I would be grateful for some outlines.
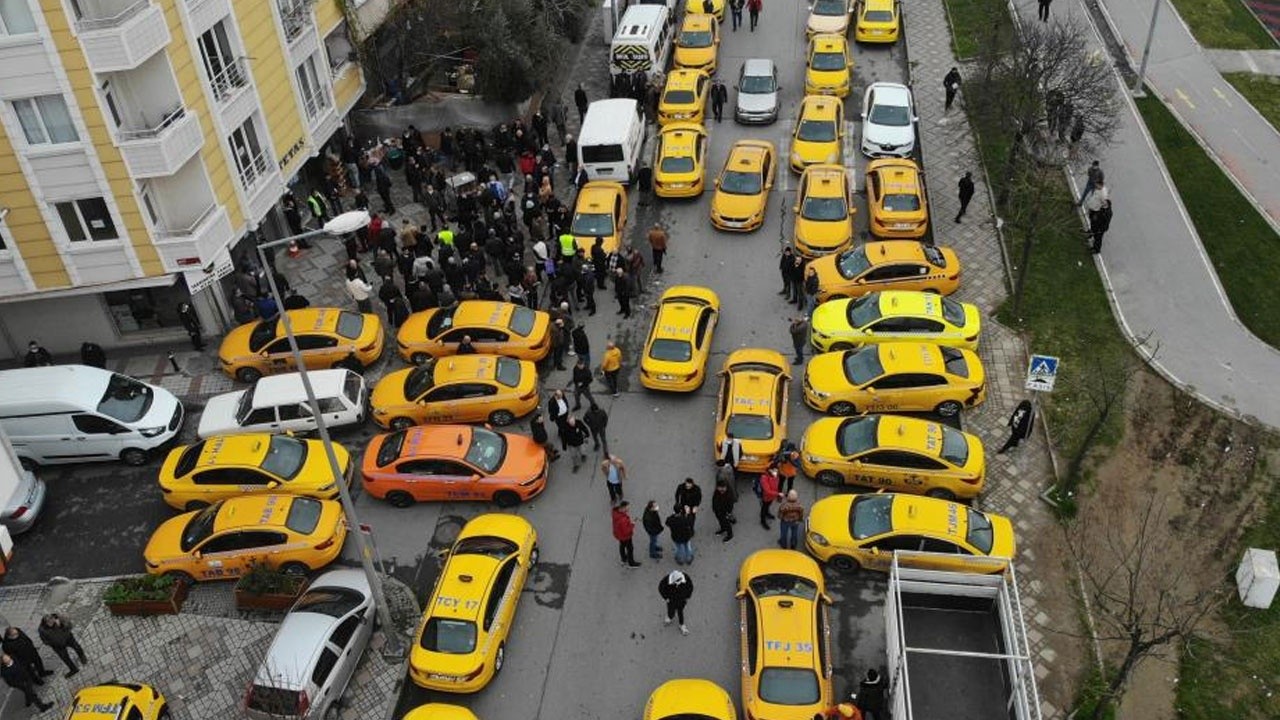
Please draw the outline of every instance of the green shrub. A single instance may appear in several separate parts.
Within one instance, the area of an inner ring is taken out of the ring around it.
[[[144,575],[119,579],[103,592],[103,603],[112,604],[137,601],[166,601],[172,596],[176,581],[173,577],[165,575]]]

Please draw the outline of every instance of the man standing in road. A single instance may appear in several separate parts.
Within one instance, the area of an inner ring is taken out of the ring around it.
[[[693,517],[680,507],[676,507],[673,512],[666,518],[665,525],[669,529],[674,547],[674,557],[677,564],[692,564],[694,552],[691,543],[694,533]]]
[[[660,274],[664,273],[663,266],[663,262],[667,248],[669,236],[659,223],[655,222],[647,235],[648,242],[651,248],[652,258],[655,273]]]
[[[1092,237],[1091,253],[1096,255],[1100,253],[1103,237],[1109,228],[1112,217],[1112,202],[1108,199],[1103,200],[1098,210],[1090,213],[1089,217],[1090,223],[1089,233]]]
[[[765,530],[771,529],[768,520],[775,517],[771,511],[771,506],[778,496],[779,482],[777,465],[770,465],[766,472],[760,475],[753,488],[760,501],[760,521]]]
[[[728,97],[726,86],[721,79],[717,77],[714,81],[711,90],[711,100],[713,113],[717,123],[722,122],[723,109]]]
[[[779,546],[785,549],[797,549],[800,532],[800,528],[803,523],[805,515],[805,507],[798,502],[798,494],[796,490],[792,489],[787,492],[785,500],[780,504],[777,514],[780,524],[780,531]]]
[[[570,452],[572,460],[572,472],[577,472],[586,459],[582,447],[586,440],[590,436],[590,432],[584,423],[571,414],[569,414],[560,430],[562,442]]]
[[[616,398],[619,394],[618,376],[620,372],[622,357],[621,351],[612,340],[608,340],[601,364],[601,370],[611,395]]]
[[[1038,0],[1038,17],[1043,22],[1047,22],[1049,19],[1049,9],[1052,0]]]
[[[360,274],[355,268],[348,267],[346,271],[346,287],[349,294],[355,302],[359,312],[366,314],[374,312],[370,298],[373,288]]]
[[[659,542],[661,536],[664,530],[664,526],[657,502],[651,500],[647,504],[642,516],[642,523],[649,538],[649,558],[654,559],[661,559],[663,555],[663,550]]]
[[[624,269],[620,267],[615,270],[615,296],[619,304],[619,312],[623,318],[629,318],[631,315],[631,309],[630,302],[635,292],[635,287]]]
[[[732,23],[732,30],[735,32],[743,23],[743,8],[746,0],[729,0]]]
[[[742,448],[741,441],[737,439],[733,432],[727,432],[724,440],[722,440],[717,449],[717,458],[725,461],[731,467],[736,470],[741,460],[742,454]]]
[[[792,364],[799,365],[803,363],[805,346],[808,340],[809,326],[807,319],[803,316],[798,316],[793,318],[789,326],[789,333],[791,337],[795,354]]]
[[[583,421],[592,433],[594,443],[593,450],[598,451],[603,449],[605,455],[609,455],[607,439],[605,433],[608,421],[608,415],[600,406],[593,401],[583,416]]]
[[[691,477],[686,477],[676,488],[674,496],[674,504],[677,509],[691,516],[690,524],[696,521],[696,515],[702,499],[702,493],[700,488]]]
[[[80,671],[71,658],[71,650],[75,651],[81,664],[86,664],[87,660],[85,652],[73,633],[71,621],[56,613],[43,615],[38,631],[39,636],[44,644],[53,650],[69,669],[64,677],[70,678]]]
[[[623,484],[626,478],[626,466],[619,457],[606,454],[601,463],[601,471],[604,476],[611,503],[625,503]]]
[[[718,521],[719,527],[715,534],[722,535],[722,542],[729,542],[733,536],[733,509],[737,499],[736,491],[731,484],[722,478],[718,478],[712,495],[711,502],[713,513]]]
[[[678,617],[680,630],[683,635],[689,635],[689,630],[685,622],[684,609],[693,592],[693,586],[691,578],[681,570],[674,570],[661,580],[658,588],[660,596],[666,601],[666,614],[663,625],[669,625],[673,618]]]
[[[19,691],[24,695],[26,708],[35,703],[41,713],[47,711],[53,707],[52,703],[44,702],[38,695],[34,685],[38,683],[43,684],[42,680],[37,680],[26,667],[20,664],[8,654],[0,654],[0,676],[7,685]],[[681,604],[682,626],[683,632],[683,617]],[[668,604],[670,615],[670,600]],[[669,616],[667,622],[670,622]]]
[[[970,171],[967,171],[958,182],[958,196],[960,204],[960,208],[955,218],[955,223],[960,223],[975,192],[975,185]]]
[[[594,377],[591,369],[587,363],[587,358],[579,356],[572,372],[572,377],[575,402],[574,411],[581,410],[581,399],[585,395],[590,405],[594,406],[595,402],[591,391],[591,387]]]
[[[960,88],[962,79],[957,67],[952,67],[944,77],[943,81],[945,93],[945,100],[944,113],[949,111]]]
[[[612,510],[612,527],[613,535],[618,542],[621,562],[626,567],[633,569],[642,565],[635,560],[633,543],[634,523],[628,512],[629,503],[625,500],[621,500]]]
[[[759,15],[762,9],[762,0],[747,0],[746,4],[750,20],[750,31],[753,32],[756,28],[758,21]]]

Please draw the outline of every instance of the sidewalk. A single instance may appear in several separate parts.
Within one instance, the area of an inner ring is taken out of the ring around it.
[[[1231,50],[1207,49],[1203,50],[1211,64],[1221,73],[1235,73],[1242,72],[1272,76],[1280,76],[1280,50]]]

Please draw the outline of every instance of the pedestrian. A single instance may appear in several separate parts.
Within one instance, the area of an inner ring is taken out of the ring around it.
[[[676,508],[691,516],[691,524],[696,521],[696,517],[702,498],[702,491],[692,477],[687,477],[678,484],[674,494],[674,504]]]
[[[585,327],[581,324],[577,324],[570,333],[572,350],[580,360],[585,361],[589,367],[590,361],[590,348],[589,339],[586,334]]]
[[[618,378],[620,371],[622,356],[621,351],[611,339],[606,344],[606,348],[602,359],[601,370],[612,397],[620,397]]]
[[[382,165],[377,165],[374,172],[375,188],[382,201],[383,205],[382,212],[388,215],[393,215],[396,211],[390,194],[391,186],[390,176]]]
[[[736,471],[740,463],[743,454],[741,441],[735,437],[734,432],[727,432],[726,437],[722,440],[717,448],[717,458],[724,461],[732,468]]]
[[[618,312],[625,318],[630,318],[631,314],[631,308],[630,303],[635,291],[635,287],[631,279],[623,268],[620,267],[615,270],[615,296],[619,304],[619,308]]]
[[[651,250],[654,269],[657,274],[663,274],[663,262],[667,249],[669,236],[659,223],[655,222],[649,231],[647,237]]]
[[[373,307],[370,298],[373,288],[360,274],[356,269],[348,267],[346,271],[346,290],[355,302],[360,313],[373,313]]]
[[[623,483],[626,479],[626,468],[621,459],[614,455],[606,455],[601,462],[601,471],[606,480],[607,489],[609,493],[611,504],[625,503]]]
[[[297,289],[295,288],[290,290],[282,305],[284,310],[291,310],[302,309],[310,306],[309,300],[304,296],[298,293]]]
[[[83,342],[80,349],[81,363],[84,365],[101,369],[105,369],[106,365],[106,359],[105,352],[101,345],[93,342]]]
[[[776,518],[771,511],[771,506],[778,496],[779,481],[778,474],[778,467],[772,463],[763,474],[759,476],[753,486],[753,490],[760,501],[760,523],[766,530],[770,529],[769,520]]]
[[[1087,171],[1086,182],[1079,199],[1076,203],[1077,206],[1081,206],[1089,196],[1095,191],[1098,186],[1102,185],[1105,179],[1105,174],[1100,165],[1100,161],[1095,159],[1092,162]]]
[[[564,105],[562,101],[558,99],[552,105],[549,112],[552,124],[556,127],[557,133],[563,142],[568,138],[567,131],[567,113]]]
[[[960,88],[962,80],[961,76],[957,68],[953,66],[944,77],[943,81],[945,94],[945,98],[944,113],[949,111]]]
[[[683,565],[692,563],[694,551],[691,543],[694,533],[693,517],[677,506],[666,519],[665,524],[670,532],[674,548],[674,557],[677,563]]]
[[[629,504],[627,500],[620,500],[612,510],[612,529],[614,537],[618,541],[620,558],[623,565],[633,569],[642,565],[635,560],[633,543],[634,523],[628,512]]]
[[[581,399],[585,395],[590,405],[596,404],[591,391],[591,387],[594,377],[593,373],[587,362],[586,358],[579,356],[572,372],[572,381],[575,401],[574,410],[581,410]]]
[[[778,489],[779,495],[788,492],[794,488],[794,483],[800,467],[800,455],[797,447],[789,439],[784,439],[778,453],[776,463],[778,467],[779,484]]]
[[[591,432],[594,443],[593,450],[598,451],[602,450],[607,456],[609,452],[606,434],[608,415],[600,406],[593,401],[583,416],[583,420]]]
[[[28,350],[24,358],[24,366],[30,368],[30,367],[51,366],[53,362],[51,354],[36,341],[33,340],[28,343]]]
[[[588,98],[582,83],[579,83],[574,92],[574,101],[579,114],[580,123],[584,120],[589,104]]]
[[[955,223],[960,223],[975,192],[975,185],[972,178],[972,172],[967,170],[958,183],[958,198],[960,203],[960,207],[955,219]]]
[[[1089,215],[1090,226],[1089,233],[1092,237],[1091,254],[1100,254],[1103,237],[1109,228],[1112,217],[1112,204],[1109,199],[1102,201],[1100,208]]]
[[[713,82],[710,94],[713,113],[715,118],[718,123],[722,120],[723,109],[728,97],[727,88],[721,79],[718,76]]]
[[[568,446],[572,460],[572,471],[576,473],[586,460],[582,447],[585,442],[590,435],[590,431],[585,424],[571,414],[566,417],[565,423],[561,430],[562,441]]]
[[[78,673],[79,669],[72,660],[69,650],[74,650],[81,664],[87,664],[86,654],[72,631],[73,626],[70,620],[56,613],[52,613],[43,616],[38,631],[39,636],[44,644],[54,651],[69,669],[64,677],[70,678]]]
[[[750,31],[753,32],[756,28],[758,21],[759,15],[762,9],[762,0],[747,0],[746,4],[750,20]]]
[[[803,309],[803,304],[805,273],[806,263],[805,259],[797,254],[793,257],[793,261],[790,270],[790,283],[791,295],[787,301],[795,303],[798,309]]]
[[[693,584],[691,578],[681,570],[673,570],[660,581],[658,589],[660,596],[666,601],[666,613],[663,625],[669,625],[673,618],[678,618],[680,631],[686,637],[690,632],[685,622],[685,607],[693,592]]]
[[[733,536],[733,509],[737,499],[736,491],[731,483],[722,478],[717,478],[711,499],[712,511],[718,522],[719,526],[716,535],[722,535],[722,542],[729,542]]]
[[[1002,454],[1011,449],[1018,447],[1019,443],[1030,436],[1034,423],[1034,406],[1030,400],[1023,399],[1016,407],[1006,424],[1011,430],[1009,437],[1001,447],[997,450],[997,454]]]
[[[43,684],[43,678],[53,674],[51,670],[47,670],[32,639],[20,629],[14,626],[8,626],[0,640],[0,650],[11,657],[30,674],[36,684]]]
[[[549,442],[550,438],[545,423],[545,415],[541,412],[537,412],[530,423],[531,438],[546,451],[549,461],[555,462],[559,457],[559,452]]]
[[[811,319],[817,303],[817,294],[819,289],[819,285],[816,268],[810,266],[805,268],[805,273],[803,283],[803,305],[807,319]]]
[[[735,32],[743,23],[743,8],[746,0],[729,0],[732,23],[732,30]]]
[[[656,501],[649,500],[642,515],[642,524],[649,538],[648,554],[651,559],[661,559],[663,555],[663,549],[660,544],[660,537],[664,531],[664,527],[659,507]]]
[[[1038,0],[1038,17],[1043,22],[1047,22],[1049,18],[1049,10],[1052,0]]]
[[[887,689],[887,684],[883,675],[873,668],[869,668],[859,686],[855,701],[857,706],[868,720],[888,720],[889,716],[885,710],[885,697]]]
[[[785,549],[797,550],[801,527],[805,517],[805,508],[798,500],[798,492],[792,488],[787,493],[783,502],[779,505],[777,514],[780,524],[780,531],[779,546]]]
[[[803,363],[805,345],[808,343],[809,325],[807,319],[802,315],[793,318],[789,325],[789,333],[792,340],[795,357],[792,363],[794,365],[799,365]]]
[[[779,264],[779,270],[783,284],[783,288],[778,294],[783,295],[790,298],[792,291],[791,285],[792,267],[794,265],[795,255],[791,246],[787,245],[782,249]]]
[[[550,337],[551,357],[553,369],[562,371],[566,369],[564,365],[564,358],[569,345],[569,339],[564,327],[564,323],[562,318],[558,318],[550,325]]]
[[[0,676],[7,685],[23,693],[26,707],[35,704],[41,713],[47,711],[53,707],[53,703],[48,703],[41,700],[35,689],[34,684],[43,684],[43,680],[36,677],[7,653],[2,653],[0,657]]]
[[[1084,204],[1088,217],[1091,221],[1095,214],[1102,210],[1103,206],[1109,202],[1109,191],[1102,180],[1098,180],[1093,190],[1088,196]]]
[[[306,202],[309,210],[318,227],[323,227],[329,218],[326,199],[318,188],[312,191],[307,197]]]

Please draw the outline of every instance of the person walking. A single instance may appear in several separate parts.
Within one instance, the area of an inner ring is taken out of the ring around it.
[[[177,311],[180,321],[188,335],[194,350],[198,352],[203,351],[205,344],[203,338],[203,332],[202,325],[198,316],[191,304],[186,301],[179,304]]]
[[[0,650],[11,657],[30,674],[36,684],[43,684],[43,678],[53,674],[51,670],[47,670],[32,639],[20,629],[14,626],[8,626],[0,640]]]
[[[78,673],[79,669],[72,660],[69,650],[74,650],[81,664],[88,664],[85,652],[73,633],[71,621],[56,613],[51,613],[42,617],[38,632],[41,641],[55,653],[64,663],[69,668],[64,677],[70,678]]]
[[[584,120],[589,104],[588,97],[582,83],[579,83],[574,92],[574,101],[579,115],[580,123]]]
[[[667,249],[669,236],[659,223],[655,222],[647,235],[647,239],[651,248],[652,258],[655,273],[660,274],[664,273],[663,266],[663,262]]]
[[[607,489],[609,493],[611,504],[624,502],[623,482],[627,479],[626,466],[620,458],[614,455],[606,454],[601,463],[602,474],[605,478]]]
[[[612,397],[620,397],[618,378],[620,372],[622,357],[621,351],[612,340],[607,340],[605,349],[600,367],[606,384]]]
[[[887,684],[883,676],[875,668],[869,668],[859,686],[855,701],[857,707],[867,720],[890,720],[885,708],[885,703],[887,691]]]
[[[727,432],[726,437],[722,440],[717,448],[717,458],[724,461],[732,468],[736,471],[740,463],[743,454],[741,441],[737,439],[733,432]]]
[[[569,339],[565,330],[564,325],[563,318],[558,318],[550,325],[550,355],[553,368],[562,371],[566,369],[564,366],[564,358],[568,347]]]
[[[997,454],[1003,454],[1009,450],[1017,447],[1021,441],[1027,439],[1031,434],[1034,423],[1034,406],[1030,400],[1024,399],[1018,404],[1006,423],[1011,431],[1010,436],[1001,447],[997,450]]]
[[[609,454],[606,432],[608,421],[608,414],[599,405],[592,401],[583,416],[583,421],[591,432],[593,440],[593,451],[603,451],[605,455]]]
[[[550,438],[545,424],[546,416],[541,412],[537,412],[530,423],[530,428],[531,438],[546,451],[549,461],[553,462],[559,459],[559,451],[554,448],[550,443]]]
[[[778,490],[779,494],[787,493],[794,488],[794,483],[800,467],[800,453],[795,444],[788,439],[784,439],[777,456],[778,475],[779,479]]]
[[[585,442],[590,436],[590,431],[585,424],[570,413],[566,419],[564,425],[561,429],[562,442],[567,445],[572,459],[572,471],[576,473],[586,460],[582,447]]]
[[[570,334],[571,338],[571,348],[578,358],[590,364],[590,343],[583,324],[580,323],[575,326]]]
[[[1087,169],[1086,182],[1079,199],[1076,203],[1077,207],[1083,205],[1085,201],[1098,187],[1102,185],[1105,179],[1105,174],[1100,165],[1100,161],[1095,159]]]
[[[780,531],[779,546],[785,549],[797,550],[800,534],[800,530],[805,517],[805,508],[798,500],[798,494],[796,490],[792,489],[787,492],[784,500],[778,507],[777,514],[780,524]]]
[[[812,315],[816,307],[817,301],[817,294],[819,290],[819,285],[816,268],[810,266],[805,268],[805,273],[803,283],[803,306],[806,318],[811,320]]]
[[[615,269],[615,277],[614,281],[615,291],[615,296],[619,304],[619,312],[623,318],[630,318],[631,314],[631,309],[630,302],[635,293],[635,286],[631,279],[623,268],[620,267]]]
[[[693,563],[693,548],[691,543],[694,533],[694,526],[692,516],[684,512],[682,508],[678,507],[665,519],[665,524],[670,532],[674,548],[674,556],[677,564],[683,565]]]
[[[962,78],[957,68],[953,66],[944,77],[943,81],[945,94],[945,98],[944,113],[949,111],[961,86]]]
[[[579,355],[572,372],[572,379],[574,395],[574,411],[581,410],[581,399],[585,395],[590,405],[595,405],[595,401],[591,391],[591,386],[594,379],[593,372],[587,364],[587,359]]]
[[[641,564],[635,560],[633,543],[634,523],[628,512],[629,504],[627,500],[620,500],[612,510],[612,527],[613,535],[618,542],[620,558],[623,565],[631,569],[638,568]]]
[[[383,205],[382,212],[388,216],[393,215],[396,211],[390,194],[391,188],[391,180],[389,175],[382,165],[375,166],[374,177],[376,190],[382,201]]]
[[[693,584],[691,578],[684,572],[678,569],[672,571],[661,579],[658,588],[659,594],[666,603],[666,613],[663,625],[668,625],[678,617],[680,633],[687,636],[690,632],[686,624],[684,609],[693,592]]]
[[[702,491],[692,477],[686,477],[682,482],[678,484],[674,494],[675,507],[690,516],[691,525],[696,521],[696,517],[702,498]]]
[[[747,0],[746,4],[750,20],[750,31],[754,32],[758,23],[758,19],[762,9],[762,0]]]
[[[713,82],[711,90],[711,103],[714,116],[717,123],[722,121],[723,110],[728,98],[727,88],[721,79],[717,77]]]
[[[808,341],[809,329],[809,325],[807,319],[803,316],[797,316],[790,321],[789,329],[789,333],[791,337],[795,354],[792,364],[799,365],[803,363],[805,347]]]
[[[771,507],[778,497],[779,480],[777,466],[771,464],[766,471],[759,476],[752,488],[760,501],[760,523],[767,531],[771,527],[768,521],[775,518],[771,511]]]
[[[1041,21],[1046,23],[1049,19],[1049,11],[1052,0],[1038,0],[1038,16]]]
[[[357,269],[348,267],[346,271],[346,288],[348,293],[355,302],[359,311],[366,314],[374,312],[370,296],[373,291],[372,286],[362,277]]]
[[[663,555],[663,549],[660,543],[660,537],[664,531],[664,527],[658,504],[652,500],[647,503],[642,515],[642,524],[649,538],[648,554],[651,559],[661,559]]]
[[[729,0],[730,9],[732,21],[732,31],[736,31],[743,23],[743,8],[746,0]]]
[[[958,212],[954,219],[956,223],[960,223],[975,192],[975,185],[973,181],[971,171],[967,171],[960,179],[958,183],[958,198],[960,203],[960,207]]]
[[[718,522],[719,526],[715,534],[722,535],[722,542],[729,542],[733,536],[733,509],[737,499],[737,494],[731,483],[727,482],[724,478],[717,478],[711,498],[711,504],[713,513]]]
[[[1099,254],[1101,249],[1103,237],[1109,228],[1112,217],[1112,202],[1107,199],[1102,201],[1098,210],[1089,214],[1090,227],[1088,233],[1092,237],[1091,254]]]
[[[37,684],[43,684],[42,680],[30,673],[27,668],[19,663],[10,654],[4,653],[0,655],[0,677],[10,687],[21,692],[24,696],[26,708],[35,704],[41,713],[47,711],[53,707],[52,703],[42,701],[34,687]]]
[[[805,271],[807,264],[806,259],[796,254],[792,259],[792,265],[790,269],[790,284],[791,294],[787,302],[795,303],[798,309],[804,310],[804,293]]]

